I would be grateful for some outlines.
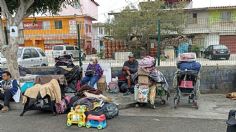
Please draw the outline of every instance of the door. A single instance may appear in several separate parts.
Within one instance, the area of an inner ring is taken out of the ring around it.
[[[227,46],[230,52],[232,53],[236,53],[236,35],[224,35],[220,36],[220,44]]]
[[[39,54],[37,50],[33,48],[31,50],[30,48],[31,54],[32,59],[31,57],[33,64],[30,65],[35,67],[36,66],[41,66],[42,59]]]
[[[23,66],[24,67],[30,67],[30,66],[33,62],[30,49],[25,49],[24,48],[22,57],[19,61],[19,65]]]

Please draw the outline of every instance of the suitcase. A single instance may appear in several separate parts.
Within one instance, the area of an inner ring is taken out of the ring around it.
[[[235,119],[236,110],[230,110],[229,114],[228,115],[228,120],[226,121],[227,125],[227,131],[225,132],[236,132],[236,117]]]

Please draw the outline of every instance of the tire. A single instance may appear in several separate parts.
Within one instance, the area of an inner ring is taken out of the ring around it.
[[[165,105],[166,103],[166,101],[165,100],[161,100],[161,105]]]
[[[211,55],[209,55],[209,60],[213,60],[213,56]]]
[[[91,126],[92,125],[86,124],[86,128],[90,128]]]
[[[224,59],[229,60],[230,57],[227,57]]]
[[[97,128],[98,129],[100,130],[103,129],[102,125],[98,125]]]
[[[69,127],[73,124],[70,123],[65,124]]]
[[[45,64],[40,65],[43,67],[44,67],[48,66]]]

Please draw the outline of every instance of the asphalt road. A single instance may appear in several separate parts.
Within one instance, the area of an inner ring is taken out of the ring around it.
[[[181,118],[169,117],[169,118],[153,116],[139,116],[138,114],[135,116],[121,115],[114,119],[108,121],[108,127],[101,132],[162,132],[225,132],[226,130],[225,120],[201,119]],[[68,132],[75,132],[79,131],[88,132],[97,132],[97,129],[89,128],[91,129],[83,128],[79,128],[76,126],[68,127],[65,125],[66,119],[66,115],[53,116],[49,113],[29,112],[24,115],[26,116],[20,117],[19,114],[20,111],[12,111],[8,113],[0,113],[0,132]]]

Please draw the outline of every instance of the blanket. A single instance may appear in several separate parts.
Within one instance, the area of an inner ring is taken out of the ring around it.
[[[61,100],[61,92],[59,84],[57,80],[56,79],[52,79],[50,82],[43,85],[37,84],[31,88],[27,89],[24,94],[23,99],[23,104],[27,102],[27,97],[31,98],[36,99],[39,94],[43,99],[46,95],[50,96],[51,100],[54,101],[55,99],[56,103],[59,103]]]

